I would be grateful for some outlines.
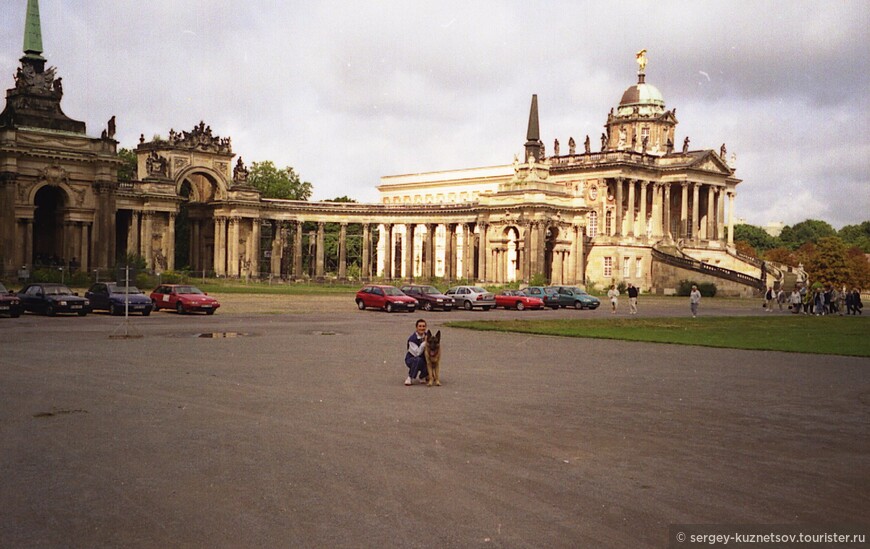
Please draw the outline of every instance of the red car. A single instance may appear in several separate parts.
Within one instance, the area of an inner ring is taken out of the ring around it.
[[[540,309],[544,308],[544,302],[538,298],[529,296],[519,290],[504,290],[495,296],[496,308],[501,307],[508,309],[514,308],[518,310],[531,309]]]
[[[416,308],[418,303],[417,300],[405,294],[396,287],[388,285],[368,285],[359,290],[356,294],[355,300],[359,309],[363,311],[366,307],[383,309],[388,312],[403,310],[413,312]]]
[[[175,309],[177,313],[182,314],[190,312],[204,312],[209,315],[213,314],[220,306],[219,302],[194,286],[182,284],[164,284],[155,289],[150,295],[154,311],[161,309]]]

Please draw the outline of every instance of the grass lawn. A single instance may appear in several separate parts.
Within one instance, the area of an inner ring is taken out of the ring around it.
[[[755,316],[741,317],[655,318],[552,320],[467,321],[447,322],[446,326],[470,329],[560,336],[611,339],[745,349],[870,357],[870,316],[853,317],[827,316],[822,317],[789,315],[773,317]]]

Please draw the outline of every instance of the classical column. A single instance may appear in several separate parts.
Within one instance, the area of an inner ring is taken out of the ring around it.
[[[728,246],[734,246],[734,227],[733,220],[735,192],[727,192],[729,202],[728,211],[727,241]]]
[[[82,223],[81,232],[81,244],[80,259],[81,269],[86,272],[90,270],[89,235],[89,223]]]
[[[168,242],[165,243],[164,248],[167,264],[167,269],[174,272],[175,266],[175,224],[176,214],[172,212],[168,214]]]
[[[424,279],[431,279],[434,277],[435,265],[434,249],[435,235],[434,236],[436,225],[431,223],[425,224],[426,231],[423,243],[423,257],[421,275]]]
[[[222,245],[221,238],[223,222],[223,218],[215,217],[213,219],[213,230],[214,234],[213,241],[213,255],[212,253],[213,269],[216,276],[220,276],[222,272],[220,256],[220,252]]]
[[[142,235],[143,251],[145,255],[145,261],[146,267],[152,269],[155,267],[153,259],[153,231],[152,226],[154,213],[151,211],[143,212],[143,233]]]
[[[294,232],[293,267],[293,277],[298,279],[302,277],[302,251],[303,229],[303,221],[300,220],[295,222]]]
[[[228,245],[229,252],[228,263],[228,276],[238,277],[240,273],[239,265],[240,261],[240,228],[241,218],[237,216],[230,217],[230,233]]]
[[[700,240],[699,199],[700,183],[693,183],[692,219],[691,237],[697,245]]]
[[[714,188],[708,185],[707,202],[706,236],[705,236],[707,240],[714,240]]]
[[[639,236],[648,237],[647,226],[647,190],[648,182],[644,181],[640,181],[640,208],[639,221],[640,227],[638,232]]]
[[[316,257],[316,265],[315,276],[318,278],[323,278],[325,274],[325,223],[321,221],[317,223],[316,250],[315,249]]]
[[[672,216],[671,207],[671,184],[669,183],[664,186],[663,210],[664,216],[664,234],[668,240],[672,239],[671,224],[671,214]]]
[[[270,264],[270,268],[269,272],[272,277],[280,277],[281,273],[281,267],[283,256],[285,234],[282,222],[276,221],[271,221],[271,234],[272,236],[270,249],[271,251]]]
[[[132,211],[130,221],[128,228],[128,233],[127,254],[141,255],[141,252],[139,248],[139,212],[135,211]]]
[[[716,239],[723,242],[725,239],[724,206],[725,198],[724,194],[725,188],[717,188],[716,196],[717,198],[717,205],[716,224],[717,228]]]
[[[627,235],[630,237],[634,237],[636,233],[635,199],[635,180],[628,180],[628,207],[627,212],[628,220]]]
[[[340,225],[339,244],[339,252],[338,273],[339,279],[343,280],[347,278],[347,264],[346,266],[347,258],[347,223],[343,221]]]
[[[415,274],[414,271],[414,244],[416,229],[415,223],[405,223],[405,245],[404,254],[406,267],[404,275],[409,282],[413,282]]]
[[[252,254],[250,259],[251,263],[251,270],[254,276],[259,276],[260,268],[259,261],[260,263],[260,241],[261,235],[260,218],[252,218]]]
[[[20,266],[32,266],[33,250],[33,233],[32,229],[33,225],[33,220],[29,218],[25,218],[20,220],[21,229],[23,230],[23,234],[19,237],[18,242],[23,242],[24,244],[22,249],[23,255]]]
[[[536,274],[539,273],[545,275],[547,270],[546,259],[546,222],[539,222],[537,226],[536,243],[536,259],[537,265]]]
[[[456,261],[456,224],[445,224],[445,269],[444,276],[445,280],[450,281],[454,279],[456,271],[455,267]]]
[[[478,225],[480,234],[479,239],[478,262],[478,271],[477,278],[482,281],[487,279],[488,274],[486,270],[487,263],[487,259],[489,255],[489,249],[487,233],[488,231],[488,224],[484,223],[479,223]]]
[[[468,223],[463,223],[463,271],[461,278],[468,280],[472,280],[474,276],[474,267],[473,263],[474,253],[474,234],[472,224]]]
[[[681,187],[681,198],[680,225],[678,237],[685,238],[688,234],[688,182],[685,181],[680,183]]]
[[[656,182],[652,184],[653,193],[652,200],[652,237],[656,240],[660,239],[662,235],[662,207],[661,203],[662,185],[661,183]]]
[[[392,271],[393,251],[393,245],[394,247],[393,239],[392,224],[388,223],[384,223],[384,279],[392,279],[393,275]]]
[[[551,278],[551,283],[555,285],[562,285],[562,277],[563,259],[562,252],[554,250],[552,255],[553,257],[553,262]]]
[[[585,284],[585,273],[586,267],[585,260],[584,237],[583,227],[578,225],[575,229],[576,234],[575,239],[575,252],[576,256],[575,265],[575,282],[578,284]],[[643,189],[645,189],[646,185],[645,183]]]
[[[361,278],[365,279],[371,278],[371,268],[370,264],[371,258],[371,228],[369,223],[362,223],[362,241]]]
[[[77,255],[75,248],[74,236],[75,228],[75,222],[66,219],[63,223],[63,231],[62,236],[63,240],[61,250],[61,261],[64,267],[68,267],[73,257]]]
[[[619,237],[624,234],[623,227],[623,179],[618,177],[615,181],[616,190],[615,188],[616,211],[615,216],[616,216],[615,223],[615,236]]]

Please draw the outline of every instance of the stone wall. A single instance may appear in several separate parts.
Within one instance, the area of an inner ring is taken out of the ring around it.
[[[716,296],[723,297],[753,297],[758,295],[758,290],[746,285],[674,266],[653,260],[652,265],[652,273],[653,285],[651,292],[656,294],[675,295],[681,280],[688,280],[698,283],[715,283],[717,290]]]

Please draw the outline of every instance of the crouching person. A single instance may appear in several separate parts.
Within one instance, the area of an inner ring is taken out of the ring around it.
[[[425,382],[428,376],[425,356],[427,324],[425,320],[421,319],[416,321],[415,330],[408,339],[406,348],[405,363],[409,370],[408,375],[404,383],[407,386],[411,386],[415,379],[419,379],[421,383]]]

